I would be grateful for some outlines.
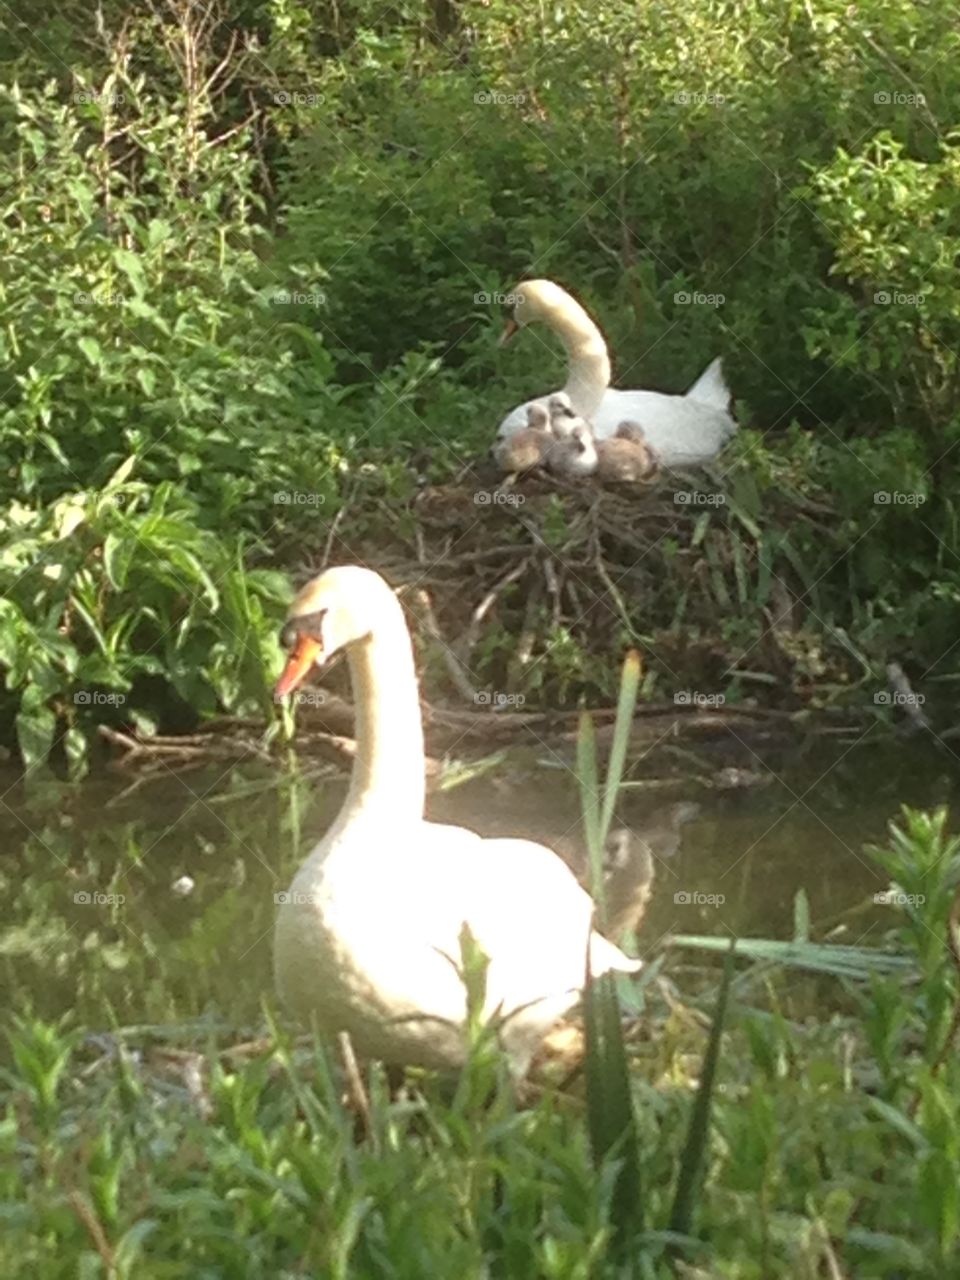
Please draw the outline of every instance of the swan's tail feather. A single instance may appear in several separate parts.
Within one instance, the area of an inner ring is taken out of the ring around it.
[[[594,930],[590,940],[590,969],[594,977],[606,972],[615,972],[636,973],[643,967],[643,961],[628,957],[618,948]]]
[[[718,357],[712,361],[686,393],[686,398],[695,400],[723,412],[729,412],[731,393],[725,381],[722,370],[722,359]]]

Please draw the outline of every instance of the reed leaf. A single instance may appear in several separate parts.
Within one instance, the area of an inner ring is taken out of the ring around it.
[[[584,1011],[586,1046],[586,1084],[588,1129],[594,1162],[599,1171],[610,1158],[618,1158],[610,1208],[614,1251],[619,1257],[643,1226],[640,1171],[635,1118],[615,978],[609,972],[594,979],[587,950],[584,994]],[[581,716],[577,755],[584,825],[590,858],[592,888],[600,922],[605,921],[605,899],[603,881],[603,848],[613,816],[623,773],[641,673],[640,655],[630,650],[623,665],[611,753],[601,795],[594,728],[588,713]]]
[[[699,1086],[694,1104],[677,1182],[670,1222],[670,1231],[690,1236],[694,1213],[704,1170],[709,1134],[710,1111],[721,1048],[721,1041],[734,965],[736,940],[732,938],[727,948],[727,956]]]
[[[639,654],[634,650],[629,650],[623,664],[613,740],[604,788],[600,825],[601,843],[605,842],[612,820],[621,783],[629,745],[631,728],[641,676],[641,662]]]
[[[916,969],[914,961],[906,955],[873,949],[840,945],[739,938],[736,942],[736,953],[738,957],[859,980],[866,980],[875,973],[906,974]],[[674,935],[667,940],[670,946],[716,952],[727,950],[727,939],[708,935]]]
[[[605,922],[606,915],[603,876],[603,840],[600,834],[601,825],[600,790],[594,723],[588,712],[584,711],[580,714],[577,744],[577,760],[584,836],[588,852],[590,875],[590,887],[601,928]]]

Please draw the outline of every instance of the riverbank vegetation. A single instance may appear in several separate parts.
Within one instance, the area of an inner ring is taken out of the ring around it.
[[[0,5],[0,665],[0,748],[14,758],[2,811],[0,974],[11,1013],[0,1050],[0,1273],[13,1277],[424,1277],[936,1278],[956,1274],[960,1232],[959,849],[946,818],[959,647],[960,33],[950,8],[896,0],[574,4],[120,0]],[[403,1083],[275,1020],[269,950],[275,901],[311,835],[330,820],[352,742],[336,675],[296,712],[317,753],[291,751],[293,717],[272,704],[279,624],[293,586],[325,562],[359,559],[400,586],[415,637],[430,748],[430,815],[443,817],[443,788],[494,771],[481,808],[491,825],[511,817],[509,785],[542,798],[536,821],[567,826],[577,707],[590,706],[606,754],[624,649],[638,650],[641,710],[668,714],[631,745],[628,799],[726,796],[702,864],[663,863],[639,982],[619,984],[626,1073],[607,1055],[619,1111],[597,1107],[596,1069],[549,1063],[518,1097],[481,1045],[459,1082],[409,1072]],[[682,391],[721,354],[742,429],[714,465],[628,494],[530,480],[500,490],[485,453],[506,409],[562,381],[563,354],[542,330],[496,347],[512,286],[526,275],[556,279],[584,302],[607,336],[618,385]],[[908,811],[863,861],[843,819],[865,793],[889,814],[900,776],[885,757],[844,775],[844,756],[868,724],[901,719],[887,681],[938,735],[918,764],[930,813]],[[690,753],[675,732],[678,710],[725,705],[740,754]],[[811,817],[807,846],[772,847],[817,882],[795,897],[763,837],[794,809]],[[795,750],[754,752],[750,715],[769,733],[797,714],[843,712]],[[528,714],[535,748],[517,765],[476,722],[518,723]],[[105,740],[155,763],[118,781],[90,768]],[[824,829],[865,876],[854,888],[821,858]],[[695,886],[736,896],[726,915],[689,899]],[[745,850],[743,814],[756,785],[758,817]],[[720,976],[729,935],[738,936],[728,987]],[[633,757],[669,732],[655,763]],[[794,788],[797,758],[816,767]]]
[[[531,578],[506,584],[470,649],[472,684],[572,706],[610,693],[624,642],[645,650],[653,696],[685,687],[785,704],[848,696],[871,703],[891,657],[944,699],[956,675],[958,288],[956,275],[958,39],[948,12],[883,0],[850,11],[829,0],[810,6],[606,6],[602,14],[563,6],[528,17],[506,2],[477,7],[213,5],[177,0],[139,6],[44,6],[4,17],[0,127],[5,251],[0,262],[0,655],[7,673],[0,711],[4,739],[31,765],[53,754],[81,767],[97,720],[175,731],[212,712],[262,713],[276,656],[273,634],[290,578],[325,555],[439,571],[459,553],[532,540],[517,509],[478,502],[475,464],[505,408],[560,378],[561,362],[538,333],[498,353],[499,296],[525,273],[556,277],[587,303],[609,339],[619,383],[682,391],[714,355],[723,354],[743,429],[712,477],[671,479],[630,507],[613,500],[598,538],[574,499],[540,498],[533,524],[567,578],[554,598],[542,555]],[[452,597],[475,610],[492,584],[464,567]],[[451,535],[420,546],[421,518],[454,507]],[[445,639],[460,642],[470,617],[454,610]],[[674,494],[705,491],[714,501],[683,505]],[[590,627],[578,576],[598,602]],[[514,660],[529,640],[528,671]]]
[[[873,861],[892,891],[889,906],[844,914],[851,931],[828,936],[811,924],[803,896],[797,899],[792,943],[741,940],[716,1062],[709,1124],[697,1113],[718,1001],[718,976],[701,939],[676,938],[655,954],[639,982],[621,986],[634,1130],[619,1124],[636,1144],[636,1193],[624,1199],[622,1171],[634,1154],[618,1141],[596,1167],[596,1121],[579,1072],[542,1073],[519,1099],[482,1050],[459,1082],[409,1074],[401,1091],[383,1073],[308,1037],[294,1038],[257,1007],[268,960],[260,944],[244,957],[250,989],[238,990],[232,919],[268,923],[273,904],[264,875],[227,888],[174,947],[164,942],[157,902],[137,890],[150,865],[120,861],[110,884],[92,870],[103,903],[70,908],[86,919],[87,943],[69,929],[47,937],[44,955],[51,979],[36,990],[42,1014],[23,1000],[0,1077],[4,1119],[0,1126],[3,1274],[11,1277],[316,1276],[447,1274],[453,1264],[464,1276],[720,1276],[744,1280],[868,1275],[893,1280],[952,1275],[957,1259],[960,1125],[956,1030],[958,955],[955,897],[960,858],[940,814],[905,814]],[[29,891],[49,900],[48,928],[63,915],[63,885],[46,882]],[[67,971],[85,1019],[55,1011]],[[33,959],[7,950],[3,964],[23,976]]]

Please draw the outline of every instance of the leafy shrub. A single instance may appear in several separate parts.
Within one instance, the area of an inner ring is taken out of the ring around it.
[[[265,569],[244,569],[239,542],[231,544],[197,525],[197,504],[165,481],[153,489],[130,478],[132,459],[100,491],[70,493],[42,510],[13,504],[0,523],[0,658],[7,669],[7,688],[24,690],[16,717],[17,744],[28,767],[47,758],[59,727],[68,757],[75,768],[85,763],[89,743],[85,728],[91,712],[148,728],[171,721],[171,697],[187,712],[246,711],[270,706],[266,674],[276,662],[275,622],[289,589],[285,575]]]

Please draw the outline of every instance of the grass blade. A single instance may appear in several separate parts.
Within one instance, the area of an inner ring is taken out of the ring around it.
[[[600,827],[601,842],[605,841],[613,816],[629,745],[630,733],[638,692],[641,673],[640,656],[634,649],[627,653],[623,664],[613,739],[604,791]]]
[[[595,731],[592,717],[584,710],[580,715],[577,743],[577,760],[584,834],[589,859],[591,895],[594,901],[601,929],[605,923],[606,915],[603,875],[603,839],[601,835],[600,794]]]
[[[641,1185],[636,1126],[625,1045],[623,1039],[620,1006],[613,974],[592,977],[588,950],[584,994],[586,1053],[585,1063],[588,1129],[594,1162],[598,1170],[612,1157],[620,1161],[615,1177],[610,1210],[614,1253],[621,1258],[643,1227]],[[581,715],[577,751],[585,833],[590,857],[592,888],[601,927],[605,921],[605,900],[603,880],[603,848],[615,808],[626,759],[641,670],[639,655],[631,650],[624,662],[610,758],[601,803],[595,732],[588,714]]]
[[[670,1222],[670,1230],[680,1235],[690,1236],[694,1212],[703,1174],[709,1133],[710,1110],[720,1053],[722,1032],[725,1020],[730,986],[734,971],[735,940],[731,940],[727,953],[726,961],[698,1091],[694,1104],[680,1169]]]

